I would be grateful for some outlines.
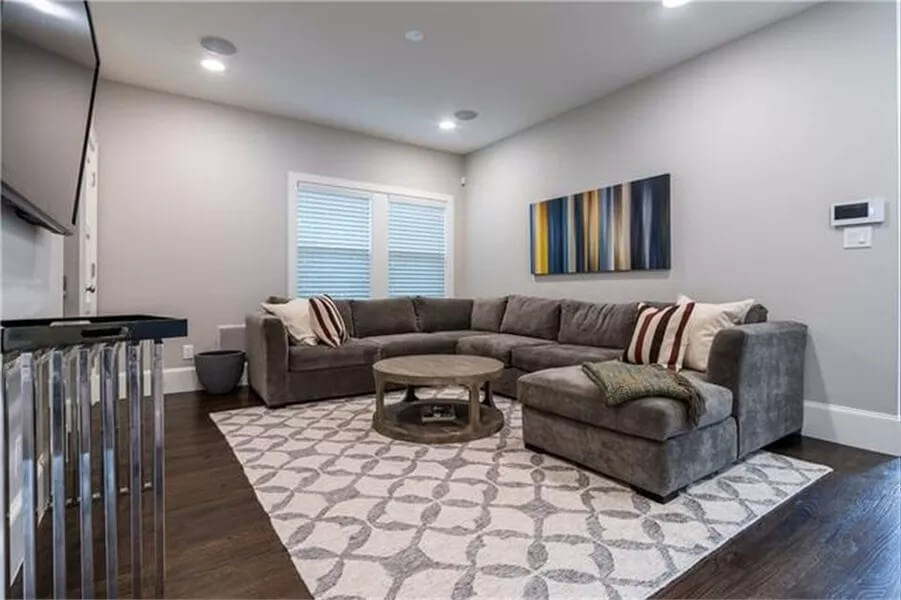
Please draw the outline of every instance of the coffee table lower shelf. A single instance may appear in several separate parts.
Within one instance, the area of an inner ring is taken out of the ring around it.
[[[503,414],[496,407],[479,404],[479,421],[471,427],[468,418],[470,406],[469,401],[448,399],[431,399],[412,402],[401,402],[385,406],[380,420],[375,414],[373,420],[373,427],[378,433],[399,440],[417,443],[437,444],[466,442],[490,436],[499,431],[503,425]],[[455,419],[450,421],[423,423],[421,419],[422,408],[435,405],[452,406],[455,413]]]

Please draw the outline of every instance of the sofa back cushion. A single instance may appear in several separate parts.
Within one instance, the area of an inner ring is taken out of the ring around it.
[[[496,298],[478,298],[473,301],[471,316],[471,328],[475,330],[499,332],[504,315],[507,303],[507,296]]]
[[[417,319],[419,330],[425,332],[464,330],[470,329],[471,317],[473,303],[472,299],[442,298],[430,298],[418,296],[413,298],[413,304]]]
[[[574,300],[563,300],[561,304],[560,325],[558,339],[560,343],[625,349],[630,340],[638,314],[638,303],[613,304],[593,303]]]
[[[560,319],[560,300],[514,295],[509,297],[507,303],[500,329],[501,332],[553,340],[557,339]]]
[[[360,338],[377,335],[382,335],[398,333],[406,333],[418,331],[416,315],[412,300],[408,298],[391,298],[389,299],[367,300],[352,300],[351,305],[354,327],[354,336]]]
[[[349,300],[338,299],[332,298],[333,302],[341,316],[346,330],[349,337],[356,337],[353,321],[351,305],[351,301]]]

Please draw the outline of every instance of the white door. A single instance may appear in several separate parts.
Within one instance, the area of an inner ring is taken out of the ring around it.
[[[90,316],[97,314],[97,264],[98,186],[98,146],[93,127],[91,127],[85,157],[82,194],[79,209],[79,281],[81,285],[79,296],[79,315]]]

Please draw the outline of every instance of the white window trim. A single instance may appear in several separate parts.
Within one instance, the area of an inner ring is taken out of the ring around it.
[[[438,204],[445,206],[446,213],[445,252],[445,297],[455,297],[454,274],[454,234],[455,230],[454,207],[455,199],[453,195],[382,184],[289,171],[287,181],[287,209],[286,213],[287,249],[286,293],[288,297],[293,297],[296,289],[296,191],[299,184],[323,185],[365,192],[372,194],[371,218],[372,230],[370,238],[371,274],[371,298],[386,298],[388,294],[388,199],[393,196],[404,202],[433,205]],[[384,265],[381,269],[376,265]]]

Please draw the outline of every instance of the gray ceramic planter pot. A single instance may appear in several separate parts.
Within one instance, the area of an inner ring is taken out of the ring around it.
[[[197,353],[194,357],[195,368],[198,378],[206,391],[212,394],[224,394],[234,390],[241,378],[244,369],[245,355],[244,351],[221,350]]]

